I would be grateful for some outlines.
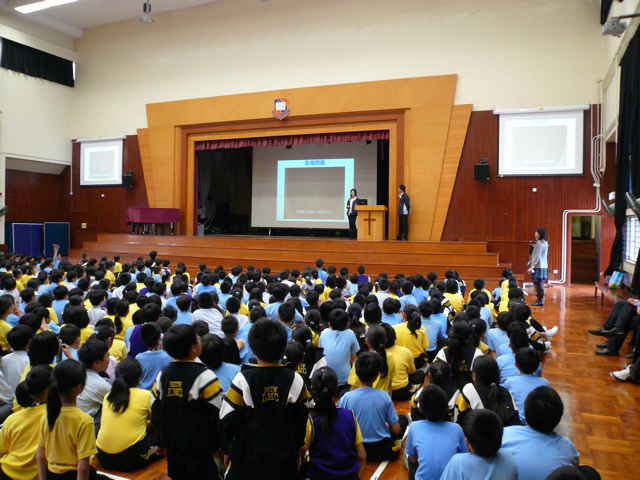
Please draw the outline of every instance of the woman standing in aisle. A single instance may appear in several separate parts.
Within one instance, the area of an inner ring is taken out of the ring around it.
[[[529,268],[529,272],[533,281],[537,296],[537,300],[532,306],[544,306],[544,284],[548,277],[547,275],[548,263],[548,253],[547,232],[545,228],[541,227],[536,229],[535,236],[536,241],[528,264]]]

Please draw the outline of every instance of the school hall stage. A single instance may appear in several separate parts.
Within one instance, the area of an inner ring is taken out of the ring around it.
[[[601,327],[612,307],[609,301],[600,306],[600,298],[594,298],[592,285],[574,285],[566,287],[555,287],[547,291],[544,309],[534,308],[534,314],[541,323],[548,326],[559,325],[559,333],[554,337],[552,350],[543,356],[543,375],[559,393],[564,403],[564,416],[556,431],[572,439],[580,455],[580,464],[591,465],[599,471],[603,480],[640,480],[640,458],[637,454],[637,446],[640,439],[640,402],[638,395],[639,385],[618,382],[609,377],[609,372],[622,369],[630,361],[623,357],[627,350],[624,346],[619,357],[602,357],[594,354],[596,343],[603,340],[587,333],[587,329]],[[365,480],[405,480],[409,477],[400,459],[388,464],[380,476],[375,474],[381,464],[368,462],[361,478]],[[122,478],[137,480],[170,480],[166,473],[166,459],[162,458],[143,470],[127,473],[114,473]],[[409,402],[394,402],[398,414],[410,412]],[[96,458],[92,464],[102,471]]]
[[[500,263],[499,254],[488,251],[486,242],[380,241],[365,241],[303,237],[227,236],[185,236],[149,235],[98,234],[96,241],[84,241],[81,249],[69,250],[70,261],[80,260],[82,252],[86,252],[91,257],[99,258],[106,256],[110,259],[115,255],[120,255],[122,263],[134,261],[139,255],[148,258],[148,253],[153,250],[158,251],[158,258],[170,260],[173,269],[179,261],[184,262],[189,272],[193,276],[202,262],[211,268],[221,265],[227,270],[236,265],[246,266],[253,265],[257,268],[271,267],[272,272],[278,272],[286,268],[302,270],[305,266],[315,266],[316,259],[323,258],[325,266],[347,267],[353,273],[359,265],[363,265],[368,275],[374,277],[384,271],[391,277],[400,272],[407,276],[419,273],[425,275],[433,270],[441,279],[447,269],[455,269],[468,284],[477,278],[485,278],[490,285],[496,284],[504,268],[512,265]]]

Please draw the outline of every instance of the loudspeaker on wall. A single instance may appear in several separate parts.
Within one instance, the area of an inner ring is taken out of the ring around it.
[[[478,164],[474,166],[474,181],[488,181],[490,178],[490,166],[487,164]]]

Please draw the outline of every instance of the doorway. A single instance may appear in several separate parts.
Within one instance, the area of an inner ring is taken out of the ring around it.
[[[571,284],[592,284],[599,280],[600,264],[600,236],[601,216],[589,215],[591,216],[573,216],[571,224]]]

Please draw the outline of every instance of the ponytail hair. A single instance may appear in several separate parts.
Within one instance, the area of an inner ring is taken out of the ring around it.
[[[38,365],[29,371],[24,381],[20,382],[17,386],[15,392],[17,403],[22,407],[27,408],[33,404],[35,398],[45,392],[51,385],[51,380],[52,368],[48,365]]]
[[[319,433],[326,433],[327,437],[332,438],[334,431],[334,424],[337,418],[337,409],[334,401],[334,397],[338,390],[338,377],[334,370],[328,367],[322,367],[315,372],[311,378],[311,382],[312,392],[315,404],[311,411],[312,415],[321,417],[318,428]]]
[[[413,336],[417,338],[418,337],[417,332],[422,326],[421,317],[419,310],[415,305],[409,305],[404,308],[404,313],[407,319],[407,326]]]
[[[112,405],[112,410],[117,413],[124,413],[128,407],[130,399],[130,388],[134,388],[138,386],[143,373],[141,365],[136,359],[130,358],[126,358],[117,365],[115,372],[116,378],[112,385],[111,391],[106,398]]]
[[[360,320],[362,313],[362,307],[357,304],[351,304],[347,310],[349,317],[349,329],[353,331],[356,336],[356,338],[360,338],[364,336],[366,332],[366,327]]]
[[[451,368],[453,376],[459,371],[459,370],[463,355],[463,347],[469,344],[469,340],[473,332],[471,327],[468,322],[460,320],[453,323],[452,332],[447,349],[449,353],[447,360]]]
[[[299,325],[293,330],[292,339],[301,344],[304,349],[303,363],[307,366],[308,373],[312,371],[316,361],[316,348],[313,342],[313,334],[311,329],[306,325]]]
[[[451,367],[447,362],[436,360],[431,365],[429,369],[430,383],[438,386],[446,392],[450,384],[451,378]]]
[[[286,367],[296,372],[298,367],[302,361],[304,357],[304,349],[302,345],[296,341],[293,340],[288,342],[285,348],[282,359],[282,364]]]
[[[380,325],[374,325],[369,328],[366,336],[369,346],[374,349],[377,354],[382,358],[382,368],[380,374],[381,378],[386,378],[389,373],[389,369],[386,356],[386,330]]]
[[[117,335],[123,330],[123,325],[122,318],[127,316],[129,312],[129,302],[126,300],[119,300],[116,306],[116,314],[114,318],[114,324]]]
[[[500,380],[500,373],[499,366],[494,358],[488,355],[484,355],[475,359],[472,367],[475,378],[475,383],[490,386],[490,390],[488,396],[489,404],[487,408],[497,414],[505,424],[509,418],[505,401],[499,388]]]
[[[52,372],[51,379],[51,384],[47,399],[47,421],[49,430],[53,430],[57,419],[60,414],[62,406],[61,395],[68,396],[75,387],[80,386],[84,387],[86,376],[86,368],[83,363],[73,360],[65,360],[56,365]]]

